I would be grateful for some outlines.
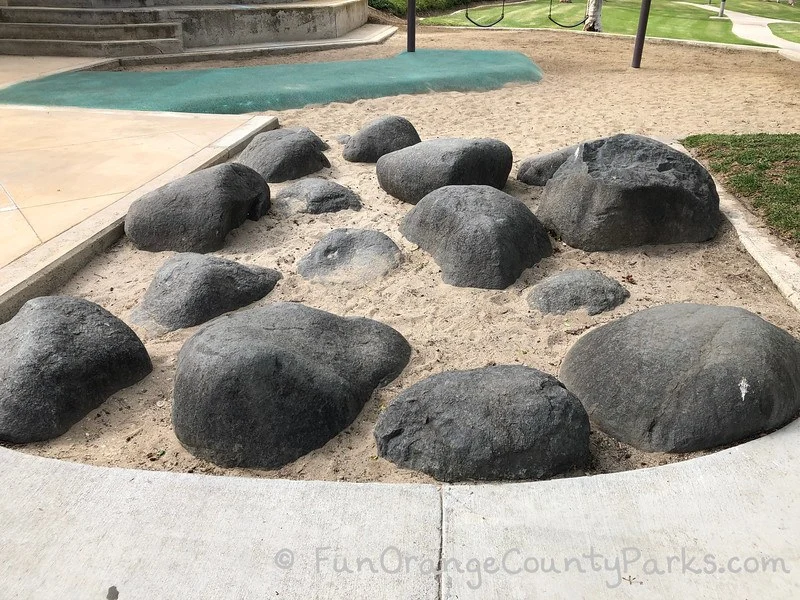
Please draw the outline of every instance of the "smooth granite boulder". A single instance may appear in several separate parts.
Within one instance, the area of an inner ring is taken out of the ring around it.
[[[302,212],[314,214],[336,212],[349,209],[354,210],[360,210],[362,206],[359,196],[348,188],[333,181],[319,178],[304,178],[288,186],[276,195],[275,200],[275,207],[285,212]]]
[[[258,172],[267,182],[281,182],[300,178],[331,166],[323,151],[328,148],[327,144],[311,131],[306,128],[297,129],[279,129],[266,132],[255,136],[250,143],[237,158],[236,162],[247,166]]]
[[[400,116],[384,116],[370,122],[346,141],[343,150],[343,158],[350,162],[374,163],[384,155],[419,143],[421,140],[414,126],[406,119]]]
[[[586,308],[588,314],[593,315],[610,310],[622,304],[630,295],[627,289],[616,281],[595,270],[570,270],[548,277],[535,285],[528,296],[529,305],[543,313],[563,314],[581,308]]]
[[[178,439],[192,454],[220,465],[270,469],[278,468],[323,445],[352,423],[376,388],[394,379],[403,369],[410,358],[411,348],[403,336],[387,325],[366,318],[342,317],[295,303],[277,303],[266,307],[251,309],[221,316],[203,327],[185,343],[178,356],[172,411],[173,426]]]
[[[535,369],[518,365],[510,365],[441,373],[427,378],[403,391],[380,415],[374,430],[379,454],[402,467],[422,471],[442,481],[542,479],[588,466],[590,458],[588,417],[580,402],[553,377]]]
[[[3,341],[3,351],[0,357],[0,440],[13,443],[26,443],[52,439],[65,433],[72,426],[116,392],[138,382],[151,372],[152,365],[145,347],[133,331],[122,321],[99,306],[87,300],[58,296],[46,296],[29,300],[12,319],[0,326],[0,337]]]
[[[144,297],[138,312],[139,316],[151,319],[163,327],[172,330],[198,325],[224,313],[246,306],[266,296],[283,276],[277,271],[263,267],[246,265],[214,256],[190,253],[179,253],[167,261],[156,273]]]
[[[339,283],[364,283],[381,277],[400,264],[402,253],[396,244],[386,235],[378,231],[355,229],[336,229],[322,238],[298,264],[298,274],[307,279]]]
[[[493,139],[460,139],[446,138],[425,141],[382,156],[377,162],[376,168],[379,184],[389,194],[403,201],[415,204],[430,192],[447,185],[487,185],[501,190],[505,185],[513,163],[512,150],[503,142]]]
[[[578,145],[573,145],[557,151],[532,157],[526,159],[519,165],[517,173],[517,180],[529,185],[540,186],[544,186],[555,173],[578,149]]]
[[[536,214],[547,228],[554,231],[567,245],[589,251],[599,251],[653,244],[667,244],[705,241],[714,237],[722,220],[715,184],[706,169],[692,158],[656,140],[635,135],[622,134],[582,143],[547,182]]]
[[[138,249],[150,251],[208,252],[222,249],[226,237],[230,231],[242,225],[247,219],[258,220],[266,213],[270,206],[270,190],[263,178],[253,170],[240,164],[227,163],[186,175],[151,192],[133,202],[125,219],[125,232]]]
[[[261,133],[253,138],[258,138],[262,143],[279,141],[286,138],[303,139],[312,143],[317,150],[321,151],[325,151],[329,149],[329,145],[310,129],[306,127],[296,127],[294,128],[278,128]]]
[[[494,289],[504,289],[515,281],[525,269],[552,254],[552,246],[546,230],[529,209],[519,200],[490,186],[447,186],[429,193],[405,216],[400,228],[401,233],[410,241],[431,254],[441,269],[444,282],[455,286]]]
[[[796,417],[800,409],[800,341],[745,309],[693,304],[670,304],[640,311],[589,331],[570,348],[561,365],[560,379],[583,403],[593,423],[607,434],[643,450],[665,452],[690,452],[738,442],[782,426]]]

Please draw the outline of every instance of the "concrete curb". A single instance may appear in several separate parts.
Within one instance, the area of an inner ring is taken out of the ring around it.
[[[181,176],[224,162],[237,153],[258,133],[278,127],[278,118],[269,116],[256,116],[206,147],[79,224],[34,249],[0,269],[0,323],[9,320],[26,301],[34,297],[47,294],[67,281],[95,255],[106,249],[123,236],[124,219],[131,204],[141,196]],[[46,110],[58,110],[46,106]]]

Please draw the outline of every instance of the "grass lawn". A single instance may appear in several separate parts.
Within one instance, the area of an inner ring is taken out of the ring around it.
[[[701,135],[691,136],[682,141],[685,146],[692,149],[699,158],[706,160],[712,173],[719,178],[728,190],[752,206],[778,234],[796,243],[800,241],[800,134],[756,134],[752,135]]]
[[[710,19],[715,14],[669,0],[652,3],[647,32],[648,37],[657,37],[753,45],[759,45],[732,35],[730,21]],[[606,0],[603,5],[602,22],[604,32],[633,35],[636,31],[641,4],[641,0]],[[506,5],[505,18],[498,26],[532,28],[558,28],[548,18],[549,0],[534,0],[512,5]],[[587,4],[579,0],[570,4],[562,4],[554,0],[553,16],[557,21],[569,24],[578,22],[583,18]],[[464,12],[460,11],[456,14],[423,19],[423,23],[429,25],[471,25],[464,16]],[[470,9],[470,16],[478,22],[490,22],[500,15],[500,5]]]
[[[796,24],[782,23],[774,23],[769,25],[770,28],[773,34],[789,41],[800,43],[800,23]]]
[[[774,0],[726,0],[726,10],[770,18],[800,22],[800,1],[793,7],[788,5],[787,0],[783,0],[779,3]],[[703,5],[708,3],[701,0],[685,0]],[[712,5],[719,8],[719,0],[713,0]]]

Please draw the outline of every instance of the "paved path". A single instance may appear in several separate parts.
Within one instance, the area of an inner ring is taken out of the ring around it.
[[[800,590],[800,470],[800,420],[775,433],[717,454],[653,469],[531,483],[441,486],[288,481],[101,468],[36,457],[0,448],[0,595],[4,600],[41,598],[147,600],[161,599],[234,600],[298,599],[408,600],[564,599],[623,600],[683,598],[716,600],[753,598],[796,599]]]
[[[741,38],[759,43],[775,46],[785,51],[784,55],[795,60],[800,60],[800,44],[779,37],[772,33],[769,27],[769,23],[797,23],[793,21],[766,18],[728,10],[726,9],[724,14],[731,20],[733,34]],[[718,13],[718,7],[706,5],[683,2],[684,4]]]

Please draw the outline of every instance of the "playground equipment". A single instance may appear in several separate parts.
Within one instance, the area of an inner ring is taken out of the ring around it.
[[[501,13],[499,17],[494,21],[490,23],[482,24],[476,21],[470,17],[469,12],[469,0],[466,0],[465,4],[466,8],[465,11],[465,15],[466,19],[475,25],[479,27],[488,28],[493,26],[497,24],[503,20],[504,16],[505,0],[502,0]]]
[[[642,0],[640,15],[637,31],[634,43],[634,52],[631,66],[636,69],[640,68],[643,49],[651,4],[651,0]],[[408,0],[407,11],[407,52],[415,52],[416,22],[416,0]],[[582,21],[573,25],[564,25],[555,21],[552,17],[552,6],[553,0],[550,0],[550,11],[548,18],[557,25],[567,28],[575,27],[586,22],[588,15],[588,1],[587,4],[587,13]],[[490,24],[479,24],[469,18],[471,22],[480,27],[490,27],[500,22],[504,17],[504,12],[505,0],[503,0],[501,16],[498,20]]]
[[[584,24],[588,20],[589,14],[589,4],[587,0],[586,10],[583,19],[573,24],[563,24],[553,18],[552,13],[553,6],[554,0],[550,0],[548,14],[548,19],[555,24],[560,27],[565,28],[572,28],[577,27]]]

